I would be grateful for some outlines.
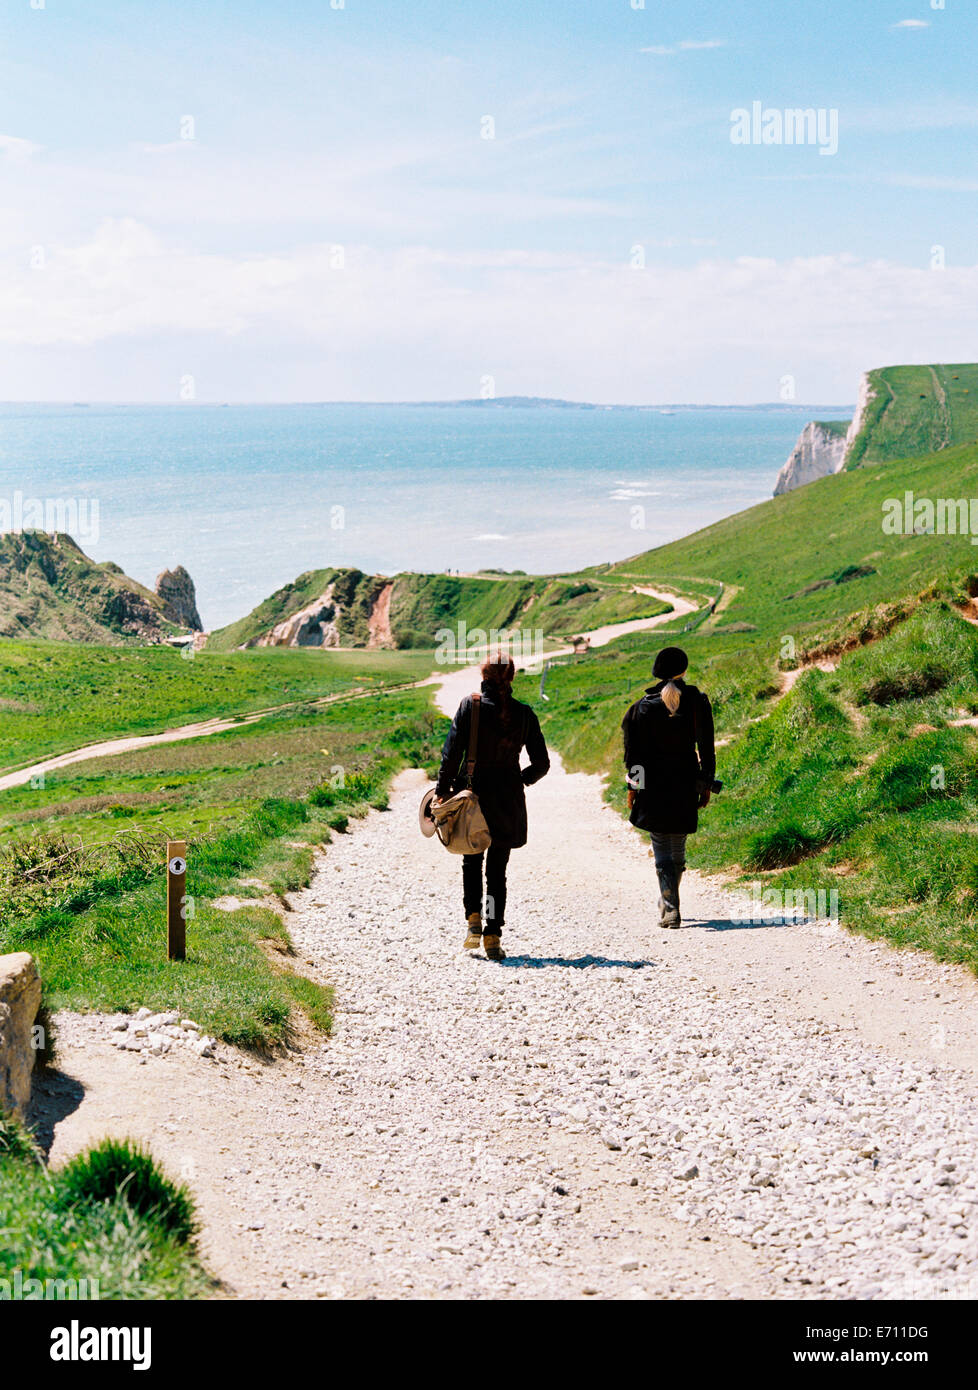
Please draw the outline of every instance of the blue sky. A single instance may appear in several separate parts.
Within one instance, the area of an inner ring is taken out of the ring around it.
[[[972,78],[978,18],[967,0],[887,0],[673,4],[634,0],[481,0],[380,0],[186,3],[7,0],[0,66],[0,367],[7,399],[172,399],[190,389],[198,400],[417,399],[479,395],[480,389],[604,400],[754,401],[776,399],[789,376],[801,401],[852,401],[861,369],[895,360],[971,359],[978,290],[978,101]],[[838,152],[825,157],[815,145],[733,145],[730,113],[759,101],[765,109],[812,108],[838,113]]]

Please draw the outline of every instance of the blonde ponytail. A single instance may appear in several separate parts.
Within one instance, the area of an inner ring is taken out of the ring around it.
[[[685,670],[666,683],[660,693],[662,701],[669,713],[670,718],[675,717],[678,711],[682,693],[681,689],[675,682],[685,677]]]

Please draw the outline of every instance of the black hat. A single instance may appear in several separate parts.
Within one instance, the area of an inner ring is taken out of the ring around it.
[[[673,679],[684,674],[688,667],[688,658],[686,653],[678,647],[667,647],[659,652],[654,662],[652,672],[654,679],[667,680]]]

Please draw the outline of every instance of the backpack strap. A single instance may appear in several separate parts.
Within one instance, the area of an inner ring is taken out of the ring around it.
[[[472,706],[466,764],[466,776],[471,786],[476,763],[481,695],[473,692],[472,698]]]

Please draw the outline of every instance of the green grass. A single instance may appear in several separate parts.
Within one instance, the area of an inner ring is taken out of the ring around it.
[[[146,1149],[127,1140],[106,1139],[70,1160],[58,1174],[56,1205],[63,1211],[112,1203],[121,1198],[133,1212],[151,1221],[163,1232],[179,1244],[190,1245],[196,1240],[198,1225],[193,1200],[187,1187],[172,1181],[158,1166]]]
[[[463,619],[468,631],[478,630],[485,634],[510,630],[540,631],[549,637],[567,638],[603,624],[650,616],[667,611],[666,605],[647,595],[639,594],[584,576],[501,576],[495,579],[436,575],[407,574],[396,577],[391,606],[391,625],[398,642],[405,646],[436,646],[440,629],[455,629]]]
[[[842,920],[854,929],[978,968],[978,737],[949,721],[978,713],[978,632],[957,611],[977,588],[975,552],[968,537],[882,535],[882,500],[911,488],[920,496],[971,496],[978,482],[978,450],[960,445],[933,456],[833,476],[749,510],[680,541],[601,571],[602,577],[645,578],[705,596],[710,579],[725,586],[718,612],[688,633],[676,622],[554,666],[546,681],[548,704],[536,700],[536,680],[520,677],[519,693],[537,705],[545,732],[575,769],[610,773],[607,798],[624,813],[620,721],[625,709],[651,681],[651,662],[658,647],[677,640],[690,655],[690,679],[711,695],[720,739],[717,768],[726,790],[712,801],[690,846],[692,864],[780,888],[838,893]],[[836,672],[808,671],[784,700],[778,698],[782,674],[807,656],[827,652],[840,661]]]
[[[733,794],[718,797],[708,812],[708,833],[696,840],[696,862],[715,870],[738,866],[749,877],[761,871],[774,886],[838,892],[844,922],[869,934],[931,950],[939,959],[964,963],[978,973],[978,748],[973,730],[948,726],[947,719],[978,700],[978,640],[973,630],[941,605],[918,611],[902,630],[843,660],[835,673],[808,672],[773,713],[723,753],[723,773]],[[924,691],[904,686],[903,673],[928,666],[940,671],[940,680]],[[891,684],[890,698],[880,705],[866,697],[883,672]]]
[[[708,575],[725,585],[728,593],[714,618],[703,625],[705,633],[740,621],[767,633],[774,649],[784,635],[811,646],[853,614],[933,586],[938,591],[960,593],[963,576],[978,568],[978,555],[968,536],[886,535],[882,530],[883,502],[911,490],[918,496],[963,497],[978,495],[978,447],[952,448],[940,454],[831,476],[737,514],[684,539],[612,566],[609,573],[672,584],[686,591],[690,575]],[[864,571],[862,577],[851,578],[852,570]]]
[[[117,1010],[178,1008],[208,1031],[238,1045],[263,1048],[288,1040],[297,1007],[319,1026],[329,1025],[330,991],[288,972],[289,937],[278,914],[255,904],[230,913],[212,907],[213,899],[229,894],[243,899],[296,891],[309,882],[314,850],[371,807],[386,805],[388,779],[403,765],[434,766],[445,721],[432,710],[428,691],[404,691],[279,712],[266,721],[202,739],[164,745],[72,766],[40,789],[18,788],[5,794],[0,826],[0,951],[30,950],[38,959],[49,1008]],[[188,840],[187,892],[195,901],[195,915],[188,924],[188,958],[184,963],[165,960],[164,844],[167,837]],[[241,886],[241,877],[259,880],[265,888]]]
[[[50,1297],[87,1294],[105,1299],[163,1300],[205,1297],[214,1287],[201,1265],[195,1247],[196,1218],[189,1194],[170,1181],[149,1155],[124,1141],[106,1141],[73,1160],[59,1172],[48,1172],[27,1132],[14,1121],[0,1116],[0,1278],[14,1287],[15,1277],[53,1282]],[[88,1289],[76,1286],[83,1279]]]
[[[492,577],[405,573],[394,576],[389,615],[393,636],[399,648],[431,650],[440,644],[439,631],[448,628],[454,631],[463,620],[468,630],[483,633],[539,629],[552,636],[569,636],[602,624],[655,615],[667,609],[656,598],[629,592],[625,586],[595,581],[594,577],[513,575],[500,573]],[[365,645],[368,635],[367,621],[372,603],[385,582],[357,571],[319,570],[304,574],[259,605],[251,614],[210,637],[207,651],[228,651],[269,631],[274,625],[319,597],[332,582],[341,602],[336,615],[343,644]]]
[[[562,577],[549,582],[522,616],[521,624],[524,629],[538,628],[548,635],[568,638],[598,627],[658,615],[669,611],[671,606],[648,595],[636,593],[614,586],[602,585],[589,578]]]
[[[0,767],[12,768],[90,743],[126,735],[152,733],[172,726],[214,718],[231,718],[274,706],[321,698],[361,688],[368,690],[419,679],[432,668],[425,655],[385,651],[349,653],[294,649],[271,649],[246,653],[216,654],[204,651],[191,660],[166,647],[120,648],[57,642],[17,640],[0,642]]]
[[[835,435],[839,437],[844,437],[848,432],[851,422],[843,419],[833,419],[831,420],[815,422],[819,429],[827,433]]]
[[[379,576],[368,575],[359,570],[328,568],[305,572],[272,594],[247,615],[222,629],[213,632],[208,639],[208,651],[227,652],[255,641],[286,618],[314,603],[332,586],[332,601],[325,606],[327,621],[335,621],[343,646],[366,646],[369,636],[368,622],[375,601],[387,581]]]
[[[96,563],[88,558],[69,535],[29,531],[0,533],[0,636],[5,638],[36,637],[117,645],[140,642],[178,632],[180,627],[164,617],[164,603],[158,596],[124,574],[119,567],[110,562]]]
[[[957,445],[978,443],[978,364],[888,367],[870,372],[869,377],[874,396],[868,406],[862,429],[853,443],[846,463],[847,469],[928,454]]]
[[[526,604],[532,600],[546,582],[525,577],[488,579],[441,575],[403,574],[396,577],[391,600],[390,617],[391,627],[397,641],[403,646],[429,648],[439,644],[438,631],[444,628],[454,629],[463,618],[469,630],[502,631],[516,625]]]

